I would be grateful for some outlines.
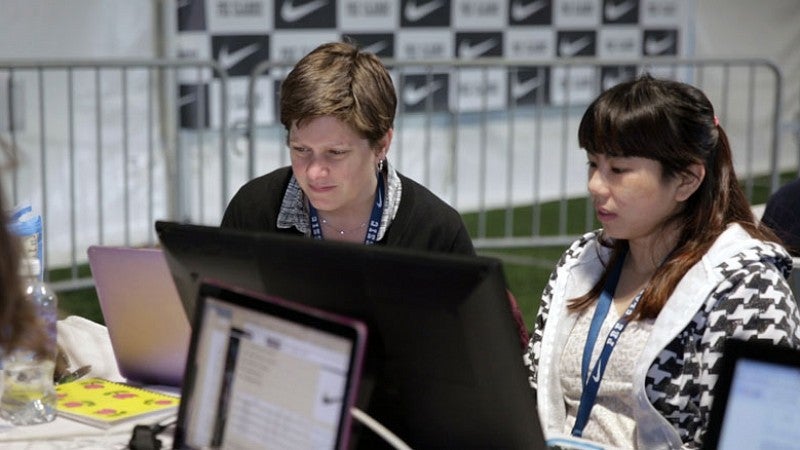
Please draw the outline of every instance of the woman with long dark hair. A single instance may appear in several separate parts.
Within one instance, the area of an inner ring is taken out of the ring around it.
[[[606,90],[587,109],[578,128],[579,144],[587,152],[589,193],[602,229],[585,234],[565,251],[544,291],[526,357],[545,433],[569,434],[621,448],[696,448],[702,445],[724,342],[728,339],[758,340],[800,348],[800,315],[786,279],[791,269],[791,259],[774,234],[758,224],[735,175],[729,142],[708,98],[698,89],[685,83],[656,79],[647,75]]]
[[[24,294],[20,274],[21,252],[19,239],[9,232],[9,217],[3,192],[0,183],[0,212],[3,218],[3,224],[0,230],[0,351],[4,354],[8,354],[17,349],[31,350],[43,356],[46,349],[46,336],[40,322],[34,305],[27,300]],[[12,146],[0,137],[0,149],[8,161],[0,170],[5,171],[14,166],[16,161],[15,154]]]

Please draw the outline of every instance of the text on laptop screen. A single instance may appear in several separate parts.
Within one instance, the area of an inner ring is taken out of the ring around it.
[[[742,358],[737,361],[731,385],[720,436],[718,449],[794,448],[800,440],[800,430],[797,418],[797,406],[800,402],[800,369],[774,363]]]
[[[187,399],[185,443],[192,448],[215,446],[231,448],[336,448],[352,352],[353,343],[346,338],[264,314],[254,314],[251,310],[207,296],[205,302],[194,362],[196,369],[192,398]]]

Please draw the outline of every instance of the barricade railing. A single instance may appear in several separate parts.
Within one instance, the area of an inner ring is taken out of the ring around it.
[[[78,60],[50,61],[0,60],[0,135],[15,152],[13,166],[0,175],[7,204],[29,203],[43,218],[44,261],[46,269],[67,268],[69,273],[53,283],[56,289],[70,289],[88,285],[92,281],[81,268],[85,266],[87,246],[94,244],[137,246],[155,244],[153,221],[160,218],[194,220],[196,212],[189,211],[190,201],[203,191],[203,179],[192,175],[204,161],[198,157],[212,147],[219,170],[214,176],[216,189],[223,187],[218,203],[222,207],[227,199],[227,126],[211,132],[201,126],[189,133],[183,131],[184,122],[198,121],[209,114],[208,103],[212,100],[218,105],[219,123],[227,123],[227,75],[215,61],[166,60]],[[212,79],[221,87],[213,100],[207,88]]]
[[[214,61],[173,60],[77,61],[0,61],[0,135],[17,149],[17,165],[0,176],[8,203],[29,202],[44,215],[46,268],[67,268],[67,277],[57,282],[56,289],[70,289],[91,284],[84,265],[88,245],[154,245],[153,221],[161,218],[216,225],[233,192],[248,179],[289,163],[284,131],[273,109],[271,123],[259,120],[256,97],[277,96],[276,84],[258,82],[270,70],[276,83],[291,65],[266,62],[255,68],[248,81],[245,119],[232,122],[228,76]],[[389,61],[400,101],[389,160],[397,169],[426,186],[464,215],[478,249],[563,245],[580,233],[596,226],[593,210],[585,199],[585,156],[576,143],[579,118],[610,74],[650,73],[692,83],[708,93],[732,142],[737,170],[749,196],[778,187],[780,171],[797,162],[780,154],[781,72],[767,60],[660,59],[627,61],[572,60],[568,61],[455,60],[416,62]]]
[[[780,169],[797,162],[780,160],[780,139],[782,75],[776,64],[764,59],[711,59],[661,58],[616,61],[589,59],[518,61],[490,58],[474,60],[452,60],[413,62],[388,60],[400,98],[394,138],[389,159],[400,171],[422,183],[466,215],[477,248],[520,247],[566,244],[583,232],[597,226],[591,204],[580,199],[585,197],[585,157],[577,145],[577,125],[586,106],[603,88],[644,72],[693,84],[707,92],[731,140],[737,172],[751,200],[759,190],[774,191],[779,184]],[[247,139],[248,178],[289,163],[280,125],[260,123],[251,99],[244,135]],[[249,99],[260,96],[258,80],[267,72],[285,70],[281,64],[263,62],[250,73]],[[414,97],[422,103],[409,104],[409,93],[441,90],[449,85],[446,97],[431,95]]]

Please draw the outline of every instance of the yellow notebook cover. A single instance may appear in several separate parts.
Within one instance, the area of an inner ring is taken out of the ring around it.
[[[179,403],[179,397],[142,388],[109,381],[101,378],[86,378],[56,386],[58,412],[61,416],[99,427],[106,428],[119,423],[135,419],[140,419],[152,414],[176,410]]]

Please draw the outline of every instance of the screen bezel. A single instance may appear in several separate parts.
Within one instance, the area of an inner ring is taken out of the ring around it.
[[[193,330],[199,330],[192,334],[187,358],[184,382],[181,393],[181,399],[173,441],[174,449],[193,449],[186,442],[189,409],[194,400],[196,377],[198,373],[198,366],[204,361],[198,361],[201,335],[199,331],[206,315],[208,299],[212,299],[257,313],[263,314],[344,339],[351,344],[348,362],[348,373],[344,389],[344,396],[339,413],[340,421],[337,426],[336,445],[337,450],[347,448],[350,428],[352,420],[349,411],[355,402],[368,333],[366,326],[359,321],[312,308],[283,299],[231,286],[217,280],[201,279],[198,291],[195,314],[192,322]]]

